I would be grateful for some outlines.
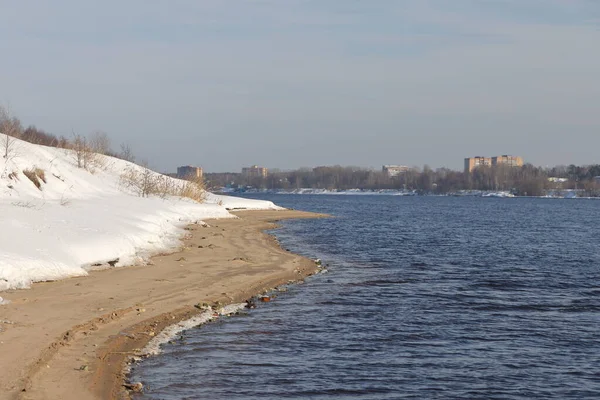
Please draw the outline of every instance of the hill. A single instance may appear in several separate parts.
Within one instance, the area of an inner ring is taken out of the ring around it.
[[[274,203],[201,193],[204,203],[173,195],[190,183],[159,174],[132,163],[112,157],[37,145],[10,138],[10,148],[0,156],[0,268],[0,290],[26,288],[33,282],[53,280],[74,276],[86,275],[92,269],[117,267],[145,263],[151,255],[177,248],[186,225],[210,218],[232,218],[227,209],[278,209]],[[153,194],[144,193],[144,183],[151,182],[165,188]],[[0,143],[6,143],[7,137],[0,133]]]

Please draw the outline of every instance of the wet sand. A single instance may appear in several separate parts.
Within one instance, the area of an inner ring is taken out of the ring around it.
[[[274,221],[295,218],[318,218],[324,215],[294,211],[237,211],[239,219],[207,220],[208,226],[190,225],[183,247],[173,254],[153,256],[152,265],[126,267],[93,272],[89,276],[36,284],[29,290],[3,292],[2,296],[12,302],[0,308],[0,399],[53,399],[72,400],[129,398],[123,383],[123,367],[128,358],[165,327],[200,313],[194,304],[220,302],[224,304],[242,301],[267,289],[310,275],[316,271],[315,262],[283,250],[273,237],[262,232],[275,226]]]

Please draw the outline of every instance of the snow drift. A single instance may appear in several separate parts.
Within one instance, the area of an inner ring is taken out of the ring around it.
[[[27,288],[32,282],[54,280],[74,276],[86,275],[90,269],[143,263],[150,255],[177,247],[185,225],[210,218],[231,218],[228,209],[281,209],[270,202],[206,194],[206,201],[202,204],[180,197],[140,197],[129,187],[124,187],[122,179],[123,171],[132,170],[147,171],[140,166],[115,158],[98,155],[92,169],[77,168],[77,157],[74,151],[36,145],[16,140],[8,157],[0,157],[0,291],[15,288]],[[163,177],[176,184],[182,182],[173,178]],[[0,143],[6,136],[0,133]]]

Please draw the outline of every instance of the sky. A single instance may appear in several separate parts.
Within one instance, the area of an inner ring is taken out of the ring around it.
[[[159,171],[168,172],[187,164],[202,166],[208,172],[236,171],[251,164],[283,169],[337,164],[378,168],[383,164],[461,168],[465,156],[514,154],[536,165],[600,163],[600,0],[103,0],[0,0],[0,101],[24,122],[58,135],[87,134],[98,130],[108,133],[115,148],[128,142],[137,157]]]

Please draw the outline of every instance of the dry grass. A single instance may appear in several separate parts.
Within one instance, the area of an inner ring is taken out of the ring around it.
[[[35,167],[23,170],[23,174],[39,189],[41,190],[42,183],[47,183],[44,169],[39,168]],[[15,171],[11,175],[17,176]]]
[[[200,203],[204,202],[206,198],[206,186],[203,177],[194,177],[187,180],[180,186],[179,191],[176,195],[183,197],[189,198],[196,201]]]
[[[47,183],[45,175],[45,171],[39,168],[35,168],[34,171],[35,175],[44,183]]]
[[[41,190],[41,184],[40,179],[37,174],[36,172],[37,168],[30,168],[32,169],[27,169],[23,170],[23,174],[39,189]],[[42,180],[42,181],[46,182],[43,180]]]
[[[187,180],[177,180],[154,172],[146,168],[141,170],[137,168],[132,167],[126,169],[120,177],[120,185],[133,191],[142,197],[147,197],[152,195],[164,198],[171,196],[175,196],[188,198],[203,204],[206,196],[205,185],[203,178],[195,178]]]

